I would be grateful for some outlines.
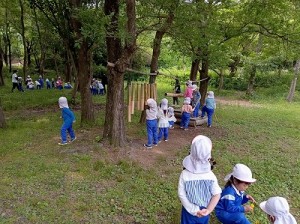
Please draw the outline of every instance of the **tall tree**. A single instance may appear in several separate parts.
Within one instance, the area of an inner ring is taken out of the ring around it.
[[[121,4],[119,0],[105,0],[104,9],[105,14],[110,18],[109,24],[107,26],[106,42],[107,46],[108,74],[108,82],[107,99],[103,137],[104,139],[108,140],[111,145],[118,146],[123,146],[126,144],[124,112],[124,74],[126,70],[130,65],[130,61],[136,49],[136,21],[135,0],[126,0],[126,15],[127,19],[126,24],[126,33],[124,42],[122,42],[120,26],[121,25],[120,14]]]

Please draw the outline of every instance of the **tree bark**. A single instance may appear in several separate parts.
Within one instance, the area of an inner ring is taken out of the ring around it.
[[[202,96],[200,101],[203,106],[205,102],[205,97],[207,92],[209,79],[208,72],[209,64],[206,56],[203,60],[202,58],[202,66],[200,72],[200,80],[204,80],[201,82],[200,83],[200,89],[199,89],[201,96]]]
[[[33,8],[35,23],[37,29],[39,42],[40,50],[40,54],[39,67],[38,65],[39,69],[39,74],[43,76],[44,78],[44,66],[46,54],[45,51],[45,46],[43,41],[42,40],[42,36],[40,31],[40,27],[39,25],[35,7],[33,7]]]
[[[297,60],[297,61],[294,67],[294,76],[291,83],[289,93],[287,97],[287,101],[290,102],[294,101],[293,100],[296,88],[297,80],[299,75],[300,67],[300,60]]]
[[[220,69],[219,78],[219,82],[218,89],[219,91],[223,89],[224,81],[224,69]]]
[[[2,48],[0,46],[0,86],[4,86],[3,69],[3,65],[4,53]]]
[[[201,59],[196,59],[192,61],[192,64],[190,74],[190,80],[194,81],[197,80],[197,74],[199,70],[200,60]]]
[[[171,26],[173,22],[174,18],[174,16],[173,12],[170,12],[165,22],[162,27],[158,30],[156,32],[155,37],[153,41],[153,49],[150,67],[150,73],[156,73],[156,72],[158,69],[158,60],[160,55],[161,45],[163,37],[167,31]],[[156,75],[150,75],[149,80],[149,82],[150,84],[155,83],[156,79]]]
[[[20,7],[21,11],[20,17],[21,29],[21,33],[23,44],[24,55],[23,58],[23,78],[25,81],[26,77],[27,63],[27,47],[25,34],[25,30],[24,15],[24,4],[22,0],[19,0]]]
[[[6,126],[5,116],[4,115],[1,102],[1,98],[0,100],[0,128],[5,128]]]
[[[121,40],[118,36],[119,28],[119,10],[120,4],[119,0],[105,0],[104,9],[106,15],[111,15],[109,24],[106,29],[107,29],[106,43],[108,55],[108,77],[107,99],[103,137],[104,140],[108,140],[110,144],[116,147],[123,147],[127,142],[125,134],[124,91],[124,74],[136,49],[136,41],[135,18],[136,18],[135,11],[135,0],[126,0],[127,30],[129,37],[125,42],[125,46],[122,48]]]

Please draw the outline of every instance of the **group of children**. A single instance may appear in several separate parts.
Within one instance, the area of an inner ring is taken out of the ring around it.
[[[191,116],[192,117],[199,117],[199,113],[201,104],[200,102],[201,98],[201,93],[200,95],[199,89],[197,85],[192,83],[192,81],[188,81],[186,84],[186,88],[184,94],[184,100],[182,108],[182,114],[180,128],[181,128],[187,131]],[[204,118],[207,113],[208,122],[207,123],[207,127],[211,127],[212,125],[212,120],[214,112],[216,108],[216,103],[214,97],[214,92],[212,91],[208,91],[207,96],[205,100],[205,104],[203,105],[201,114],[201,118]]]
[[[210,139],[203,135],[198,135],[193,139],[190,150],[190,154],[184,158],[183,163],[184,168],[180,175],[178,187],[178,195],[182,205],[181,220],[181,224],[190,224],[194,223],[201,224],[205,224],[209,223],[210,214],[214,209],[217,219],[223,224],[251,224],[245,214],[253,211],[254,205],[256,202],[252,196],[245,193],[249,186],[257,181],[252,177],[252,173],[249,167],[243,164],[237,164],[233,167],[233,171],[225,177],[226,184],[223,190],[219,187],[218,181],[212,170],[213,169],[211,153],[212,149],[212,143]],[[289,206],[286,198],[275,196],[259,204],[260,208],[266,213],[269,221],[274,224],[298,224],[289,211]]]
[[[160,142],[163,140],[168,142],[169,133],[169,129],[173,129],[176,119],[174,115],[174,108],[170,107],[168,107],[168,101],[166,98],[162,99],[160,104],[158,108],[156,101],[154,99],[150,98],[149,98],[146,103],[147,104],[146,113],[146,117],[147,139],[147,143],[143,145],[148,149],[152,149],[153,145],[155,146]]]

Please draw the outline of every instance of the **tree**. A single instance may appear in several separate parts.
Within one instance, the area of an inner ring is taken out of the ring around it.
[[[6,126],[5,116],[4,115],[1,102],[1,97],[0,99],[0,128],[5,128]]]
[[[104,9],[105,15],[109,16],[110,20],[107,26],[106,42],[107,44],[107,56],[108,64],[107,68],[108,72],[108,81],[107,100],[103,135],[103,139],[108,140],[111,145],[116,146],[123,146],[126,144],[124,112],[125,105],[124,104],[124,74],[127,68],[129,67],[131,59],[136,49],[136,23],[135,0],[126,0],[126,14],[127,18],[126,25],[126,32],[125,39],[123,42],[120,35],[121,32],[120,27],[121,23],[120,14],[121,5],[119,0],[105,0]]]

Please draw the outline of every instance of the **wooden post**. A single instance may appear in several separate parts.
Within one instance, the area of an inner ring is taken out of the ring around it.
[[[134,114],[135,101],[135,97],[136,85],[137,84],[133,83],[132,88],[132,99],[131,103],[132,101],[131,114]]]
[[[137,92],[136,90],[137,96],[137,101],[136,106],[137,110],[141,110],[140,104],[141,105],[140,103],[141,99],[140,88],[141,90],[141,84],[139,83],[137,83]]]
[[[132,104],[131,98],[132,92],[132,85],[131,83],[128,87],[128,112],[127,110],[128,116],[128,122],[129,122],[133,121],[131,119],[131,114],[132,108],[131,110]]]
[[[144,83],[142,83],[141,86],[140,93],[141,97],[139,98],[141,98],[140,103],[140,109],[143,110],[144,110],[145,98],[144,87]]]

